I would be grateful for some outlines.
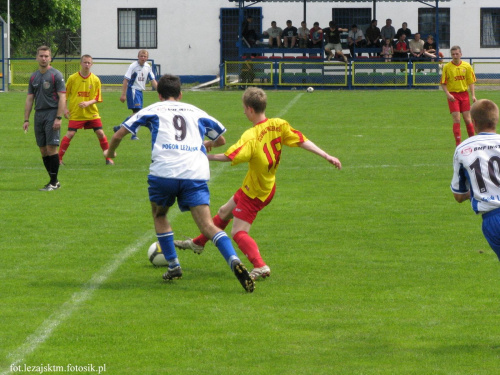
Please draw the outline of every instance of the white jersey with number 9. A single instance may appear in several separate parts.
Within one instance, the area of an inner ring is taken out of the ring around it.
[[[215,140],[226,131],[225,127],[217,120],[195,106],[177,101],[168,100],[150,105],[132,116],[122,124],[134,135],[140,126],[144,126],[150,129],[152,137],[152,150],[150,170],[150,174],[158,177],[179,179],[202,180],[207,181],[210,177],[210,170],[205,148],[203,144],[205,136],[211,140]]]

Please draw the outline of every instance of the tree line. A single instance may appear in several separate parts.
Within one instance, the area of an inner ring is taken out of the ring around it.
[[[39,45],[48,45],[52,50],[53,56],[80,55],[80,27],[81,23],[80,0],[10,0],[10,15],[11,21],[10,28],[11,36],[10,40],[11,50],[11,57],[26,57],[34,55]],[[7,0],[0,0],[0,15],[7,22]]]

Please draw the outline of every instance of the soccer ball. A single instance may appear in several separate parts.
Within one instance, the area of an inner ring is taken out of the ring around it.
[[[149,247],[148,252],[148,258],[153,265],[158,266],[167,266],[168,264],[161,250],[160,246],[158,242],[155,242]]]
[[[314,90],[314,88],[312,87],[308,87],[307,90],[307,92],[312,93]]]

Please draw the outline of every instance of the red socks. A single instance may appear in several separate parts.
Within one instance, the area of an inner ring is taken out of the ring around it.
[[[233,239],[237,244],[240,250],[244,253],[255,268],[259,268],[264,266],[267,264],[263,260],[261,256],[257,245],[254,239],[250,237],[248,233],[244,231],[240,231],[234,235]]]
[[[101,149],[104,151],[110,148],[109,147],[108,141],[106,136],[103,136],[103,138],[99,139]]]
[[[199,235],[199,236],[193,239],[193,241],[196,245],[203,246],[204,248],[205,244],[210,240],[202,234]]]
[[[64,136],[61,142],[59,150],[59,160],[62,161],[63,157],[69,146],[71,141],[71,139],[66,136]],[[106,136],[102,137],[104,138],[99,139],[101,149],[104,151],[108,149],[109,149],[109,144]]]
[[[460,123],[454,123],[453,126],[453,132],[455,137],[456,145],[458,146],[461,142],[461,136]],[[466,124],[466,128],[468,135],[468,137],[471,137],[475,135],[475,130],[473,125],[472,122],[468,124]]]
[[[467,132],[469,137],[471,137],[475,135],[475,130],[473,125],[472,122],[468,124],[466,124],[466,126]]]
[[[64,155],[70,144],[71,140],[71,139],[65,136],[64,136],[61,142],[59,150],[59,161],[62,161]]]
[[[458,146],[461,142],[461,136],[460,123],[454,123],[453,126],[453,132],[455,137],[456,145]]]
[[[233,240],[237,243],[239,249],[244,253],[255,268],[259,268],[265,266],[266,264],[263,260],[260,254],[257,243],[255,241],[247,232],[243,231],[239,231],[233,236]],[[218,214],[213,218],[214,224],[219,228],[223,230],[227,227],[231,220],[223,221]],[[203,246],[210,240],[201,233],[199,236],[193,239],[193,241],[196,245]]]
[[[232,220],[225,221],[220,218],[218,214],[213,217],[213,221],[215,225],[216,226],[222,230],[224,230],[230,222]],[[199,235],[199,236],[193,239],[193,242],[197,245],[202,246],[204,247],[206,243],[210,240],[202,234]]]

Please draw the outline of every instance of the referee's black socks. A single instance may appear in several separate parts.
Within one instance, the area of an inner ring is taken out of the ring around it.
[[[56,154],[43,157],[43,162],[46,169],[49,175],[50,179],[50,184],[52,185],[56,185],[58,181],[59,159],[59,157],[57,153]]]

